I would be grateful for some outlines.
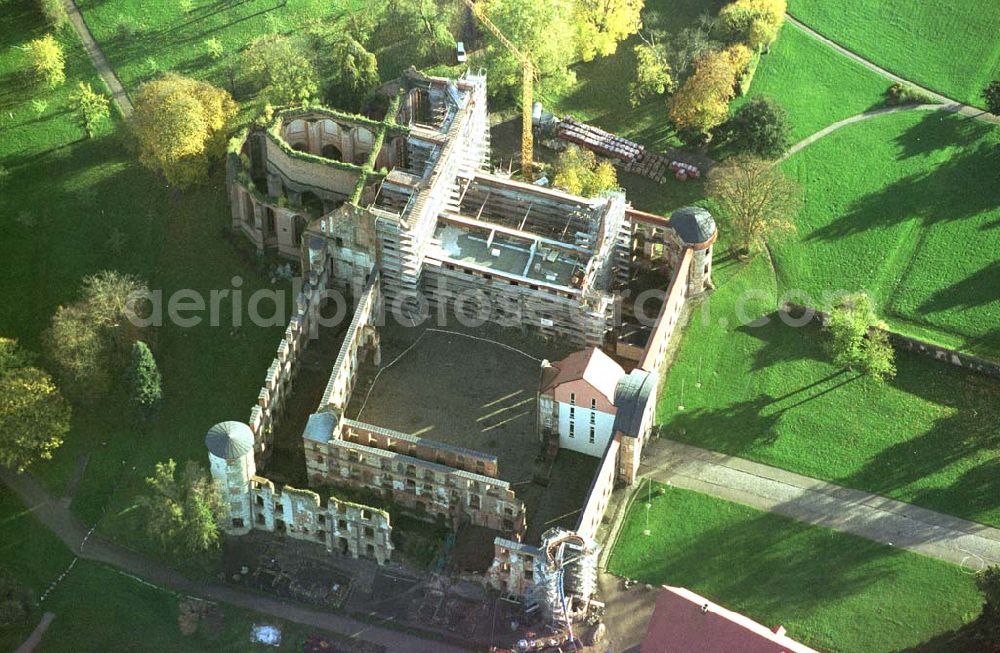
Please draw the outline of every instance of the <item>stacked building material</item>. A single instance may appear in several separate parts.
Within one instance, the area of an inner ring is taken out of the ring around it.
[[[700,178],[701,174],[700,169],[696,166],[675,160],[670,162],[669,167],[674,172],[676,179],[683,181],[689,178]]]
[[[643,176],[659,183],[664,183],[667,177],[667,173],[669,161],[663,156],[659,154],[647,151],[643,151],[642,155],[635,160],[624,165],[624,171]]]
[[[642,156],[644,147],[627,139],[615,135],[588,124],[577,121],[571,117],[566,117],[556,125],[556,135],[563,140],[575,143],[605,157],[619,160],[626,163],[631,162]]]

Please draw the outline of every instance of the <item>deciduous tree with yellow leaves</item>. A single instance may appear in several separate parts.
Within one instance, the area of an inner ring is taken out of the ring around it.
[[[225,149],[227,125],[237,111],[237,105],[228,92],[204,82],[175,75],[168,75],[160,79],[142,84],[137,94],[135,111],[131,120],[132,129],[138,143],[140,162],[154,170],[162,172],[172,185],[187,186],[205,177],[210,161],[222,155]]]
[[[583,60],[588,61],[598,56],[609,56],[616,51],[618,43],[638,32],[641,26],[641,13],[645,0],[576,0],[576,23],[578,30],[577,40],[579,53]]]
[[[786,0],[736,0],[720,9],[719,24],[728,34],[731,39],[743,42],[753,49],[760,49],[770,45],[776,39],[784,18],[787,7]]]
[[[70,425],[70,408],[68,403],[61,395],[51,377],[41,369],[32,366],[32,356],[20,349],[15,340],[0,337],[0,465],[21,472],[36,460],[50,459],[53,451],[61,445]]]
[[[728,102],[734,97],[736,81],[745,70],[752,56],[748,48],[740,43],[723,50],[711,50],[698,57],[694,65],[694,71],[671,99],[669,107],[671,120],[679,130],[694,130],[704,134],[724,121],[728,114]]]

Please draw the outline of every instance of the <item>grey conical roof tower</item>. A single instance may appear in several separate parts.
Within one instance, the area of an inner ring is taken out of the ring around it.
[[[242,457],[253,450],[254,442],[253,433],[248,425],[237,421],[226,421],[214,425],[206,434],[205,443],[211,454],[227,460],[232,460]]]

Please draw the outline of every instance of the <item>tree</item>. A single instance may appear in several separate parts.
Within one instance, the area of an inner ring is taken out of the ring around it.
[[[991,611],[995,616],[995,618],[1000,618],[1000,565],[993,565],[977,574],[976,579],[977,586],[984,596],[986,610]]]
[[[165,549],[180,553],[196,553],[205,551],[216,546],[220,539],[218,523],[224,513],[223,495],[198,463],[188,461],[178,477],[175,460],[170,459],[165,463],[157,463],[153,476],[145,478],[150,493],[138,497],[138,505],[145,510],[147,534]]]
[[[638,32],[641,26],[641,13],[645,0],[576,0],[575,22],[578,31],[577,40],[580,57],[585,61],[589,61],[598,56],[609,56],[616,51],[618,43]]]
[[[725,126],[726,137],[732,142],[737,151],[771,159],[780,157],[788,148],[791,134],[787,113],[777,101],[768,97],[759,96],[750,99],[738,109]]]
[[[709,15],[703,14],[696,24],[685,28],[668,38],[667,59],[676,79],[686,79],[692,72],[694,63],[699,57],[709,51],[722,49],[722,44],[712,38],[714,19]]]
[[[244,70],[249,79],[263,94],[269,102],[276,105],[303,104],[317,95],[319,89],[317,72],[307,49],[302,42],[280,34],[266,34],[255,39],[243,54]]]
[[[758,50],[765,48],[774,42],[783,23],[787,5],[786,0],[737,0],[721,8],[718,18],[718,23],[732,41],[745,43],[750,49]]]
[[[83,278],[81,301],[57,309],[50,326],[42,340],[60,381],[74,399],[85,402],[105,397],[111,389],[113,379],[118,378],[127,361],[134,342],[141,336],[143,330],[129,319],[129,311],[143,317],[148,307],[144,301],[133,301],[130,305],[130,299],[149,296],[148,289],[142,281],[132,275],[107,270]]]
[[[63,0],[37,0],[38,7],[40,12],[51,27],[57,31],[62,29],[69,24],[69,20]]]
[[[655,42],[638,43],[634,48],[634,52],[636,59],[636,77],[629,87],[629,101],[633,107],[637,106],[643,101],[673,90],[675,84],[667,58],[666,48]]]
[[[77,120],[86,132],[89,138],[93,138],[99,125],[109,117],[109,100],[105,95],[94,92],[89,83],[80,82],[77,90],[69,96],[69,105],[74,112]]]
[[[355,13],[350,19],[354,38],[361,42],[374,43],[396,43],[402,45],[415,64],[435,55],[439,56],[454,48],[455,39],[451,31],[451,25],[459,16],[459,8],[463,5],[453,0],[385,0],[370,11],[366,5],[370,18],[363,19]]]
[[[996,115],[1000,115],[1000,80],[993,80],[982,90],[982,97],[986,102],[989,112]]]
[[[0,628],[20,624],[26,623],[34,602],[32,592],[5,570],[0,570]]]
[[[751,58],[749,50],[740,43],[722,51],[714,50],[704,53],[695,61],[693,73],[670,100],[670,117],[678,130],[693,130],[707,134],[710,130],[724,121],[728,114],[728,103],[735,94],[735,85],[738,78],[744,71]]]
[[[874,380],[880,383],[895,376],[894,352],[884,329],[885,325],[876,316],[873,300],[864,292],[845,296],[831,311],[825,327],[830,337],[829,348],[833,361],[836,365],[849,369],[859,368]]]
[[[562,91],[576,80],[570,66],[577,52],[575,23],[573,17],[574,5],[572,0],[548,0],[544,2],[526,2],[522,0],[484,0],[485,14],[522,52],[530,56],[540,80],[536,90],[541,93]],[[487,32],[484,62],[488,70],[491,93],[508,92],[519,98],[522,75],[522,63],[491,34]]]
[[[135,111],[131,119],[131,126],[139,147],[139,161],[152,169],[163,173],[169,183],[179,186],[186,186],[205,179],[210,161],[221,156],[225,150],[228,124],[237,111],[237,106],[228,92],[204,82],[175,75],[168,75],[160,79],[144,83],[139,89],[136,99]]]
[[[217,37],[211,37],[203,41],[208,54],[212,60],[217,61],[222,59],[225,53],[225,49],[223,44]]]
[[[712,169],[709,174],[708,193],[717,200],[723,217],[728,222],[735,248],[739,255],[746,256],[762,249],[768,238],[778,233],[794,231],[794,218],[801,204],[801,188],[786,177],[779,169],[766,161],[745,155],[738,155]]]
[[[70,408],[47,373],[31,365],[31,356],[21,350],[13,339],[0,338],[0,465],[22,472],[35,461],[50,459],[54,450],[59,447],[69,430],[70,418]]]
[[[885,324],[878,319],[871,299],[866,293],[857,293],[843,298],[832,310],[826,326],[831,338],[829,346],[834,363],[849,369],[859,368],[879,383],[895,376],[894,353],[885,330]]]
[[[35,77],[49,87],[53,88],[65,82],[65,58],[61,46],[50,33],[42,37],[29,42],[28,49],[30,65]]]
[[[554,185],[564,189],[570,193],[587,197],[595,196],[606,190],[610,190],[618,188],[616,169],[607,160],[598,162],[592,151],[571,144],[564,152],[560,153],[554,167]]]
[[[330,95],[337,103],[354,108],[359,108],[365,98],[380,82],[377,59],[374,54],[367,51],[362,44],[353,38],[345,35],[333,44],[331,61],[334,63],[331,76],[332,86]]]
[[[162,399],[161,376],[154,357],[147,344],[142,341],[137,341],[133,345],[131,362],[127,374],[128,388],[131,402],[140,412],[144,414],[155,409]]]

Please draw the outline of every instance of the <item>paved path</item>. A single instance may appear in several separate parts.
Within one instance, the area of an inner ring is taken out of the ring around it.
[[[651,444],[639,472],[655,480],[787,516],[806,523],[823,526],[902,548],[978,571],[988,565],[1000,564],[1000,530],[879,496],[835,485],[758,463],[666,440],[659,440]]]
[[[834,123],[816,132],[790,147],[784,155],[780,158],[779,162],[784,160],[811,144],[844,126],[888,114],[906,111],[914,111],[921,110],[925,111],[942,110],[946,111],[950,110],[948,106],[939,104],[917,104],[882,108],[868,111],[854,115]]]
[[[129,118],[133,112],[133,106],[124,88],[103,52],[98,45],[85,22],[79,9],[73,0],[62,0],[72,25],[81,40],[87,54],[98,72],[112,93],[112,98],[124,118]]]
[[[28,638],[16,649],[15,653],[32,653],[41,641],[42,637],[56,615],[51,612],[45,612],[39,623]]]
[[[403,632],[368,624],[340,614],[320,611],[289,603],[223,584],[190,580],[174,570],[90,534],[87,529],[77,518],[30,475],[15,473],[0,467],[0,480],[18,495],[38,520],[81,558],[104,563],[162,588],[236,606],[245,609],[382,645],[390,651],[403,651],[419,653],[455,653],[466,650],[440,641],[432,641]]]
[[[786,20],[797,28],[841,54],[855,61],[868,69],[881,75],[892,81],[905,84],[923,92],[944,105],[943,109],[986,122],[1000,125],[1000,117],[989,113],[982,109],[964,104],[921,86],[909,80],[904,79],[834,42],[786,13]]]

